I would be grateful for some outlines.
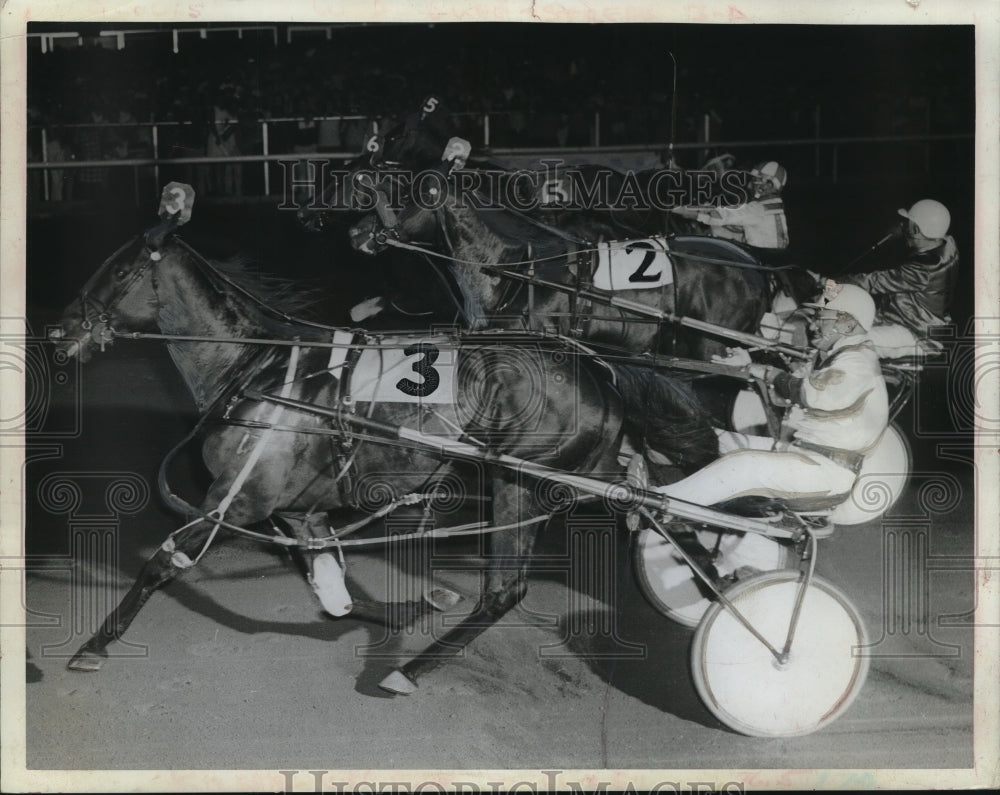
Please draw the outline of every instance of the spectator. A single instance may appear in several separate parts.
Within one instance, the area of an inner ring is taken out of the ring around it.
[[[73,169],[59,169],[48,170],[49,186],[49,199],[54,202],[69,201],[73,200],[73,188],[74,182]],[[66,143],[68,136],[58,127],[48,129],[47,150],[47,162],[67,162],[73,159],[73,153]]]
[[[95,161],[108,160],[117,157],[120,142],[113,128],[108,127],[106,112],[99,101],[91,112],[90,123],[79,128],[76,135],[75,148],[80,159],[87,161]],[[108,198],[111,190],[110,168],[102,166],[90,166],[80,169],[77,188],[79,198],[91,200]]]
[[[241,155],[239,143],[238,123],[230,101],[225,99],[214,104],[206,141],[206,153],[208,157],[232,157]],[[208,194],[242,197],[242,163],[224,163],[209,165]]]

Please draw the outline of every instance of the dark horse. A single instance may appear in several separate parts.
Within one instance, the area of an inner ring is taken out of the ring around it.
[[[106,647],[123,634],[152,593],[199,560],[223,528],[236,533],[276,515],[302,543],[312,575],[318,578],[315,539],[329,536],[327,511],[347,506],[371,513],[358,493],[371,490],[372,478],[386,477],[379,487],[399,496],[429,490],[449,465],[448,439],[480,446],[487,456],[509,455],[567,472],[590,472],[619,447],[623,409],[604,366],[563,341],[530,335],[464,334],[444,339],[429,336],[376,341],[364,335],[300,321],[268,307],[256,292],[198,254],[175,234],[175,216],[125,245],[104,263],[65,312],[55,338],[61,349],[86,361],[95,348],[126,332],[167,334],[169,351],[202,414],[203,458],[215,479],[196,508],[170,493],[161,468],[161,495],[191,521],[173,533],[144,565],[130,591],[68,664],[72,670],[97,670],[107,656]],[[491,565],[483,594],[469,617],[392,677],[385,688],[403,692],[444,653],[454,653],[495,622],[524,596],[527,563],[535,540],[541,483],[511,469],[492,466],[487,460],[484,490],[492,492],[493,519],[501,529],[491,535]],[[430,610],[424,601],[396,603],[354,602],[354,616],[398,626]],[[375,431],[412,426],[445,442],[438,451],[418,449]]]
[[[347,244],[346,229],[373,206],[355,188],[355,179],[361,174],[378,175],[390,170],[414,172],[438,164],[450,134],[451,127],[439,96],[427,96],[418,110],[401,119],[387,118],[381,121],[378,131],[369,137],[361,154],[333,170],[319,172],[314,195],[308,203],[297,206],[297,219],[302,228],[312,233],[324,233],[330,249],[329,259],[340,266],[358,256]],[[386,256],[374,273],[373,285],[380,294],[356,306],[351,313],[351,321],[357,323],[386,310],[388,316],[380,319],[382,327],[398,328],[402,317],[406,328],[412,328],[415,317],[424,323],[454,322],[457,314],[454,297],[455,287],[446,271],[427,258],[411,252],[397,251]],[[357,267],[370,268],[370,262],[361,262]],[[328,262],[322,272],[331,273]],[[374,321],[367,321],[366,326],[373,327]]]
[[[319,181],[314,199],[296,210],[299,223],[309,232],[336,231],[373,207],[375,183],[393,179],[397,193],[405,194],[414,176],[439,165],[447,145],[457,132],[439,96],[426,96],[419,109],[400,119],[384,119],[379,130],[366,140],[365,151]],[[489,160],[475,158],[474,169],[483,179],[491,182],[509,203],[526,208],[536,218],[572,233],[604,233],[609,236],[660,234],[678,219],[675,215],[652,210],[646,196],[640,197],[640,207],[594,209],[582,213],[578,207],[564,207],[558,201],[564,185],[572,189],[578,179],[606,199],[634,189],[628,179],[638,180],[637,193],[644,194],[652,171],[629,176],[608,167],[588,164],[569,167],[553,165],[537,172],[511,171]],[[454,286],[440,268],[411,252],[394,251],[387,265],[386,289],[397,294],[401,286],[408,294],[426,280],[404,277],[416,273],[432,276],[427,281],[439,297],[443,281],[446,295],[455,293]],[[427,305],[436,304],[437,300],[424,300]]]
[[[592,288],[601,234],[613,231],[596,219],[579,218],[587,236],[539,222],[462,186],[463,171],[442,169],[425,172],[398,213],[389,206],[384,192],[378,191],[377,212],[372,212],[350,230],[356,248],[374,254],[395,246],[428,245],[444,257],[461,289],[466,319],[474,327],[500,322],[537,329],[555,328],[562,334],[573,333],[592,343],[613,345],[633,353],[670,351],[704,359],[725,349],[726,342],[678,329],[676,323],[581,297],[578,290]],[[655,311],[690,318],[740,332],[756,333],[770,302],[771,286],[756,260],[747,251],[727,241],[701,237],[666,238],[666,257],[654,259],[656,244],[648,240],[617,246],[635,258],[623,283],[626,289],[607,294]],[[548,287],[514,282],[490,269],[501,265],[550,283]],[[652,289],[632,289],[650,281]]]
[[[390,119],[383,120],[378,131],[367,139],[364,151],[336,172],[337,179],[324,179],[318,182],[320,189],[313,201],[297,210],[297,216],[301,225],[309,231],[320,231],[330,225],[331,219],[343,218],[346,210],[359,209],[352,205],[353,179],[360,173],[398,169],[413,172],[436,165],[441,159],[441,154],[452,134],[446,112],[438,96],[428,95],[419,109],[400,120]]]
[[[489,199],[520,210],[521,218],[553,230],[555,235],[584,244],[599,239],[620,240],[688,231],[690,226],[683,218],[661,209],[677,200],[669,194],[679,184],[687,184],[677,167],[624,173],[592,163],[567,167],[554,159],[541,171],[509,171],[496,164],[473,157],[466,141],[461,165],[464,185],[476,184],[489,193]],[[366,151],[349,162],[310,205],[298,209],[299,222],[313,232],[329,227],[332,218],[339,224],[359,211],[373,209],[380,197],[375,185],[391,183],[390,194],[398,200],[408,195],[414,178],[441,167],[449,145],[458,140],[438,97],[429,96],[419,110],[398,123],[390,123],[368,140]],[[705,311],[695,294],[701,283],[697,276],[687,285],[684,306],[694,318],[708,320],[739,330],[756,332],[764,304],[776,291],[775,279],[800,302],[814,291],[811,279],[806,291],[788,283],[801,275],[786,268],[771,272],[751,252],[727,242],[714,243],[699,233],[675,245],[675,250],[693,255],[696,266],[711,269],[712,260],[727,260],[743,269],[760,269],[762,276],[719,271],[705,275],[713,291],[720,284],[718,311]],[[471,323],[469,283],[457,270],[397,248],[387,254],[386,298],[372,299],[369,311],[378,312],[389,304],[413,304],[414,294],[432,288],[423,299],[423,306],[441,306],[441,296],[451,296],[457,306],[457,316]],[[695,356],[722,346],[687,335]],[[515,236],[525,227],[507,226]],[[537,239],[539,230],[528,228],[528,233]],[[725,322],[732,315],[735,326]]]

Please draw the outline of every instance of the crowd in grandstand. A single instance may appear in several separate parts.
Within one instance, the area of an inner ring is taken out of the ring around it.
[[[955,48],[936,46],[931,57],[914,59],[875,41],[846,57],[838,36],[815,29],[798,37],[770,32],[772,45],[745,52],[746,34],[728,27],[691,37],[684,26],[578,25],[356,26],[286,38],[285,29],[237,32],[208,29],[207,36],[184,34],[175,53],[169,25],[156,33],[128,36],[119,50],[113,37],[65,38],[47,52],[31,49],[28,64],[29,160],[42,160],[40,129],[46,129],[45,160],[150,157],[154,149],[150,129],[135,123],[160,123],[157,155],[162,158],[262,151],[260,120],[288,120],[269,124],[269,152],[360,150],[373,119],[409,113],[427,92],[436,92],[470,129],[460,130],[472,140],[483,141],[483,115],[488,113],[492,146],[586,146],[704,140],[707,117],[712,141],[868,134],[891,135],[960,131],[969,112],[953,89]],[[101,182],[97,170],[76,175],[78,187]],[[919,31],[908,31],[905,52],[920,51]],[[788,41],[810,55],[805,61],[789,49]],[[342,115],[362,117],[338,121],[312,120]],[[872,64],[877,64],[879,80],[871,81]]]

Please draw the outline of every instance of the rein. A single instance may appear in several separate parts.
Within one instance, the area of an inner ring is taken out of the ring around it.
[[[654,309],[638,302],[547,280],[508,269],[508,266],[534,266],[537,262],[564,259],[566,254],[508,263],[502,266],[466,260],[407,243],[391,237],[385,237],[387,245],[458,263],[471,264],[502,278],[547,288],[572,295],[582,296],[596,303],[616,308],[626,314],[647,318],[658,324],[664,320],[711,334],[733,340],[745,345],[775,351],[798,358],[808,358],[803,350],[754,335],[728,329],[722,326]],[[576,252],[583,255],[598,249],[587,249]],[[698,257],[682,255],[690,259]]]
[[[385,235],[384,232],[395,232],[394,228],[384,227],[378,242],[388,246],[410,251],[460,264],[470,265],[485,268],[495,268],[499,266],[477,260],[469,260],[435,251],[425,246],[406,242],[392,235]],[[667,253],[687,260],[769,273],[775,271],[794,270],[800,267],[792,264],[774,266],[720,259],[703,255],[677,251],[667,248]],[[504,267],[515,266],[530,266],[540,262],[560,260],[566,257],[565,253],[503,263]],[[576,254],[587,254],[599,252],[600,248],[593,245],[592,241],[579,240],[590,247],[578,249]],[[569,242],[578,242],[573,237],[565,237]],[[454,246],[449,242],[449,247],[453,250]]]
[[[175,535],[201,521],[207,521],[234,533],[254,540],[272,543],[291,548],[295,547],[311,550],[319,550],[337,547],[382,545],[407,540],[444,538],[468,535],[481,535],[504,531],[548,521],[553,514],[547,514],[504,525],[488,525],[484,522],[473,522],[449,528],[437,528],[426,531],[369,539],[342,540],[348,535],[358,531],[403,506],[410,505],[448,495],[441,492],[418,493],[414,492],[394,500],[386,506],[360,520],[345,526],[324,537],[305,540],[289,537],[279,532],[273,535],[257,532],[198,510],[182,499],[173,494],[175,500],[186,507],[185,513],[192,514],[197,518],[170,534],[168,541],[172,539]]]
[[[467,260],[451,255],[438,252],[421,245],[408,243],[391,236],[386,236],[381,242],[388,246],[419,253],[430,257],[434,257],[455,263],[474,266],[482,268],[491,268],[496,267],[488,263],[476,260]],[[559,260],[565,258],[566,254],[558,254],[544,257],[540,257],[504,263],[505,266],[530,266],[539,262]],[[580,250],[580,253],[597,252],[597,248]]]

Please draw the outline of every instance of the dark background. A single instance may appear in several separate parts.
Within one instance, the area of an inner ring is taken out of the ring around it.
[[[40,133],[63,138],[68,149],[97,109],[119,148],[108,157],[150,157],[149,130],[128,124],[158,122],[160,158],[205,154],[205,128],[212,105],[223,105],[238,119],[243,153],[260,153],[259,120],[270,120],[270,153],[316,148],[289,119],[354,113],[376,120],[407,115],[434,91],[481,155],[482,113],[490,112],[492,147],[586,146],[593,142],[594,113],[599,113],[601,145],[644,145],[661,156],[672,142],[681,166],[694,169],[708,156],[731,150],[745,168],[762,159],[778,159],[789,171],[786,199],[793,261],[832,274],[864,252],[896,221],[895,211],[927,196],[939,199],[952,209],[954,235],[965,260],[955,313],[960,325],[972,314],[975,74],[973,26],[870,26],[456,23],[330,26],[330,36],[276,23],[245,23],[242,39],[225,25],[30,24],[28,34],[73,29],[83,39],[61,39],[46,53],[30,38],[28,61],[29,160],[40,160]],[[43,201],[40,170],[29,171],[28,306],[43,302],[61,308],[77,284],[118,244],[152,219],[160,192],[150,167],[107,169],[105,190],[91,197],[76,189],[62,202]],[[194,221],[184,233],[216,256],[240,250],[270,269],[302,276],[325,275],[332,260],[348,258],[341,235],[320,240],[300,232],[291,214],[274,211],[280,196],[263,197],[262,165],[243,164],[241,197],[200,191]],[[202,167],[163,165],[158,185],[174,178],[194,183]],[[927,135],[966,136],[944,140],[875,142],[857,139]],[[852,139],[835,147],[787,144],[817,136]],[[157,31],[129,34],[121,51],[112,37],[96,35],[108,28]],[[899,255],[888,246],[858,264],[868,268]],[[360,152],[357,140],[345,133],[337,155]],[[696,148],[706,115],[711,118],[711,144]],[[342,271],[339,289],[368,292]],[[280,191],[279,169],[272,165],[271,193]],[[171,51],[174,30],[179,30],[179,53]],[[79,181],[79,169],[64,172]]]
[[[455,112],[510,111],[537,114],[524,136],[504,143],[549,145],[551,116],[600,110],[625,127],[604,143],[662,143],[670,138],[672,102],[677,101],[677,140],[692,140],[702,112],[715,111],[726,136],[712,135],[717,140],[786,138],[815,133],[814,109],[820,107],[823,134],[841,136],[968,132],[974,105],[974,28],[970,26],[869,26],[467,23],[333,26],[329,40],[323,32],[300,32],[281,24],[239,35],[218,25],[29,25],[28,33],[70,29],[83,35],[83,48],[70,38],[48,54],[33,45],[29,54],[29,104],[34,122],[85,122],[96,105],[114,113],[125,108],[139,121],[196,120],[207,103],[226,96],[242,114],[275,117],[361,112],[379,116],[409,111],[427,92],[438,92]],[[115,50],[114,38],[95,36],[105,28],[161,31],[128,35],[123,50]],[[179,37],[179,53],[171,52],[171,30],[189,31]],[[189,32],[202,26],[209,31],[204,40]]]

